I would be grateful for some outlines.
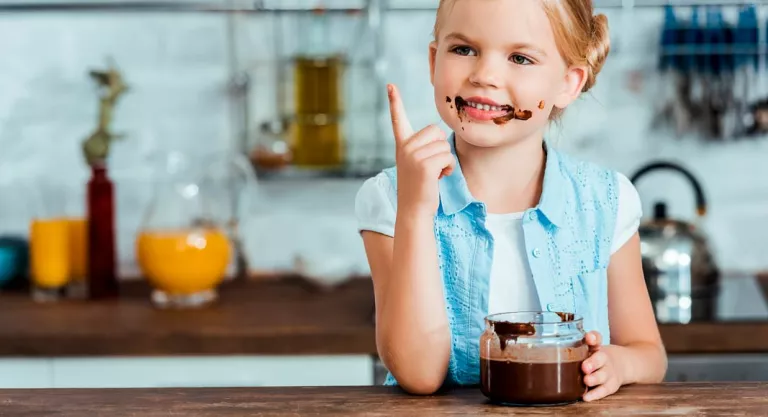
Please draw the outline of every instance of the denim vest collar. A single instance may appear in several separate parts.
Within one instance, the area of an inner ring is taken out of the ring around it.
[[[564,201],[565,195],[565,179],[560,167],[559,154],[544,141],[543,145],[546,153],[545,171],[541,198],[536,209],[547,218],[549,222],[558,227],[562,226],[565,221]],[[454,171],[450,176],[444,177],[439,181],[439,189],[441,209],[444,214],[449,216],[458,213],[472,204],[484,205],[473,196],[469,190],[458,159],[455,142],[455,133],[452,133],[448,139],[453,154],[457,161]]]

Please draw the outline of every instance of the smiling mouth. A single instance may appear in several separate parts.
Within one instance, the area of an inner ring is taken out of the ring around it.
[[[532,116],[532,111],[528,110],[516,109],[510,105],[506,105],[496,106],[487,104],[471,102],[464,99],[460,96],[456,96],[454,100],[459,118],[463,123],[463,117],[467,116],[466,108],[469,107],[482,111],[493,112],[503,112],[502,115],[492,118],[493,122],[498,125],[504,124],[512,120],[529,120]]]

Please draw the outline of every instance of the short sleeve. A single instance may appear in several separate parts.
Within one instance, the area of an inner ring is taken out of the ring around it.
[[[637,232],[642,216],[642,207],[639,195],[635,187],[625,175],[618,173],[618,187],[619,191],[618,206],[616,225],[611,250],[611,254],[615,253]]]
[[[380,233],[392,237],[394,236],[394,232],[396,216],[396,212],[391,194],[394,193],[390,180],[383,172],[376,176],[365,181],[357,193],[355,201],[355,212],[358,224],[358,231],[362,231],[366,230]]]

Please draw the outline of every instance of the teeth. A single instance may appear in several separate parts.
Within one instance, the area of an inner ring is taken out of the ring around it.
[[[499,106],[492,106],[487,104],[483,104],[471,102],[466,103],[472,107],[480,110],[487,111],[501,111],[501,107]]]

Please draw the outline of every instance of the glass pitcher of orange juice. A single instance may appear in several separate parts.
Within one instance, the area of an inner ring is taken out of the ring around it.
[[[217,287],[224,280],[233,255],[233,249],[225,226],[215,212],[214,190],[209,189],[213,184],[205,180],[204,164],[200,159],[177,153],[171,153],[164,156],[164,167],[156,180],[153,198],[146,212],[136,239],[136,255],[139,266],[144,276],[153,288],[152,302],[159,307],[186,308],[203,306],[217,299]]]

